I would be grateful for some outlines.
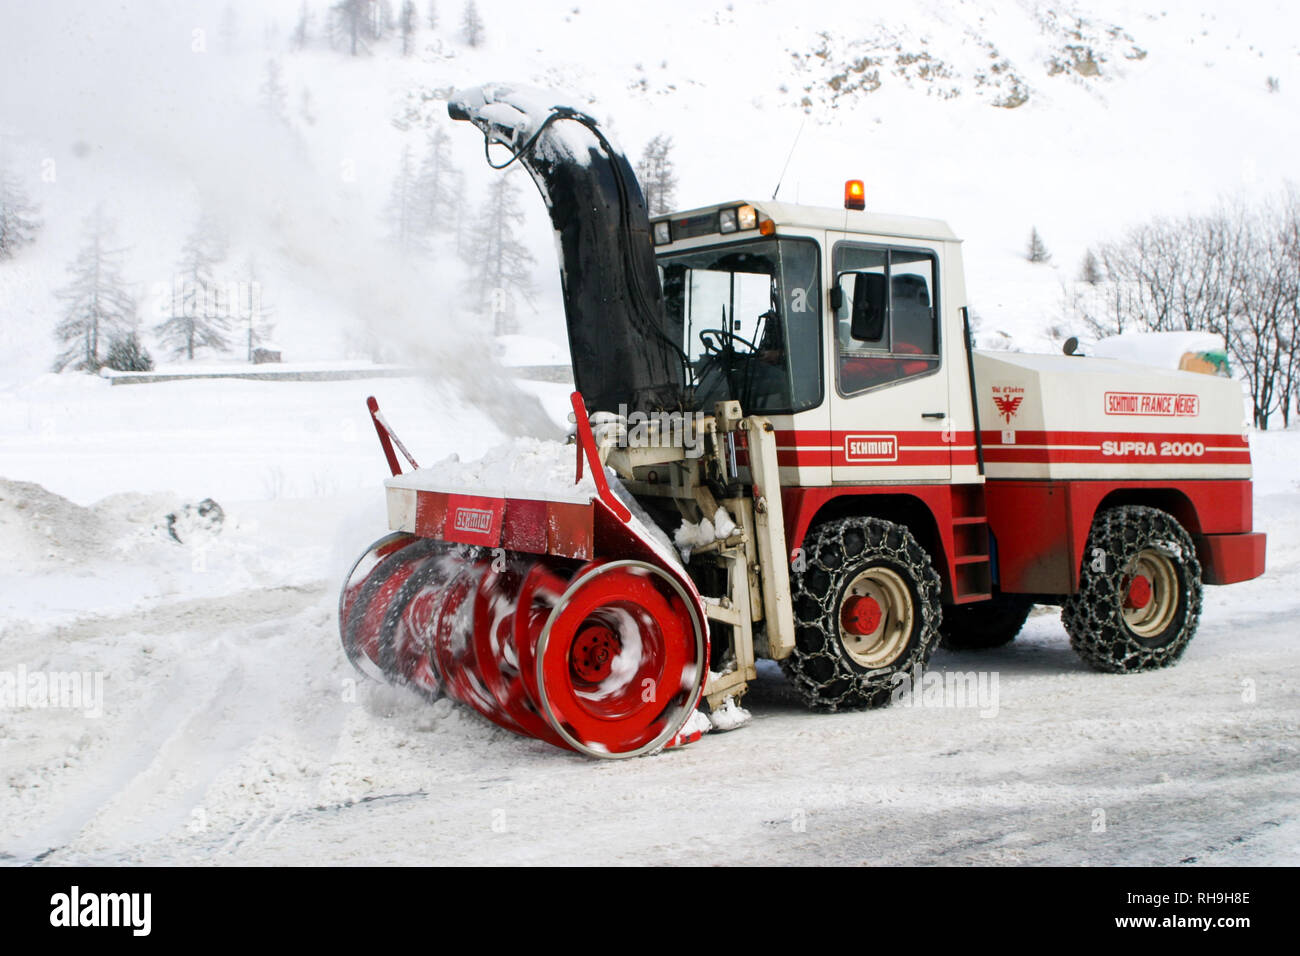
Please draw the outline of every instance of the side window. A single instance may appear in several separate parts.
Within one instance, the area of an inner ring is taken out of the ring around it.
[[[876,248],[840,242],[833,252],[835,280],[831,295],[838,353],[837,372],[840,392],[848,394],[928,373],[939,366],[938,314],[935,255],[927,251]]]
[[[890,251],[890,285],[892,296],[892,323],[894,335],[894,352],[938,356],[937,327],[934,290],[934,260],[930,255],[911,252]]]

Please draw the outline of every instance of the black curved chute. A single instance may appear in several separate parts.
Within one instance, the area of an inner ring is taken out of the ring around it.
[[[557,95],[517,85],[489,84],[455,93],[447,106],[452,119],[470,122],[485,134],[485,147],[495,143],[511,151],[506,163],[489,163],[502,169],[516,160],[528,170],[546,202],[558,240],[565,314],[575,383],[592,410],[617,411],[622,404],[632,412],[682,408],[685,358],[678,343],[669,335],[643,192],[626,157],[610,144],[593,118],[560,102]]]

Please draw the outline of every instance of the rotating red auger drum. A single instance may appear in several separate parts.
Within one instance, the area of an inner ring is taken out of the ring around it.
[[[628,758],[695,739],[682,731],[700,700],[709,658],[706,612],[693,582],[609,489],[580,394],[572,394],[578,434],[576,478],[581,481],[584,456],[596,489],[563,494],[547,491],[506,498],[441,486],[435,473],[417,468],[370,399],[371,414],[394,476],[386,482],[391,533],[374,543],[355,564],[340,595],[339,619],[342,642],[349,659],[363,674],[413,689],[432,700],[445,695],[467,705],[503,728],[592,756]],[[393,446],[394,441],[415,469],[402,475]]]

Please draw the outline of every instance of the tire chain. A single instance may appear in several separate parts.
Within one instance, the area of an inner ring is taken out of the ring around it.
[[[938,644],[941,582],[929,555],[905,527],[882,519],[853,517],[828,522],[817,527],[804,542],[805,569],[791,572],[791,588],[796,628],[795,649],[780,665],[810,709],[830,711],[882,706],[890,702],[897,674],[927,661]],[[900,571],[920,594],[914,611],[921,619],[920,639],[890,666],[868,671],[849,664],[839,631],[840,595],[847,582],[841,575],[842,568],[869,551],[872,560],[884,559]]]
[[[1103,671],[1122,673],[1167,667],[1177,661],[1196,632],[1202,604],[1201,571],[1191,539],[1178,522],[1166,512],[1146,506],[1121,506],[1104,511],[1093,524],[1086,544],[1078,592],[1068,598],[1062,608],[1061,618],[1074,650],[1088,663]],[[1172,637],[1159,645],[1145,644],[1126,626],[1123,617],[1125,571],[1144,548],[1153,548],[1171,557],[1185,598],[1175,612],[1182,620]]]

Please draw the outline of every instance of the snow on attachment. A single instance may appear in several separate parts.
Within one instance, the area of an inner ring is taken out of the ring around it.
[[[395,476],[387,481],[391,533],[371,546],[352,568],[340,598],[340,633],[348,658],[366,675],[411,688],[431,699],[448,695],[504,728],[592,756],[625,758],[689,742],[701,736],[695,713],[707,675],[708,639],[704,607],[694,585],[661,545],[610,489],[579,394],[572,396],[578,427],[578,465],[587,472],[576,481],[573,447],[534,441],[489,453],[480,463],[449,462]],[[561,482],[552,464],[562,456],[569,462],[568,480]],[[530,469],[512,468],[512,456],[530,458]],[[509,496],[496,487],[509,481],[520,487]]]

